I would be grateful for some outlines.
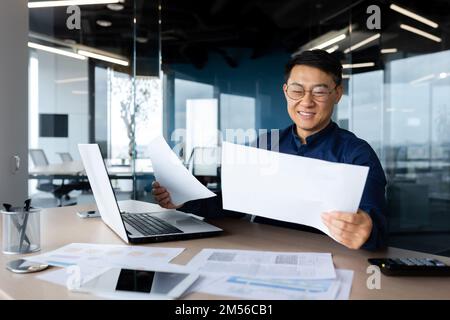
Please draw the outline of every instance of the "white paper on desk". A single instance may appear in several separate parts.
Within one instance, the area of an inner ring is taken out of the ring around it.
[[[340,281],[341,282],[339,290],[337,294],[336,300],[348,300],[350,296],[353,279],[353,274],[355,273],[351,270],[341,269],[336,269],[337,277]]]
[[[69,267],[60,268],[56,270],[43,273],[36,276],[37,279],[49,282],[58,285],[69,287],[73,284],[70,283],[72,277],[73,280],[80,279],[80,285],[85,283],[89,281],[98,276],[109,269],[106,267],[94,266],[86,264],[88,265],[77,265],[78,269],[74,269]]]
[[[151,141],[148,149],[154,171],[155,177],[158,182],[169,191],[173,205],[179,205],[191,200],[213,197],[216,195],[199,182],[183,165],[171,149],[163,137],[159,136]]]
[[[337,163],[281,153],[224,142],[222,149],[222,193],[224,209],[242,212],[278,220],[301,224],[317,228],[330,236],[328,228],[322,223],[321,212],[340,211],[352,213],[356,213],[358,209],[367,177],[369,167]]]
[[[44,263],[55,266],[64,267],[75,265],[84,265],[104,267],[127,267],[135,269],[142,269],[156,264],[167,263],[182,252],[184,248],[147,247],[141,246],[111,245],[80,243],[73,243],[55,250],[40,255],[25,257],[26,260]]]
[[[308,279],[335,279],[336,275],[331,254],[329,253],[310,253],[280,252],[241,250],[215,249],[204,249],[187,263],[189,267],[197,268],[201,274],[224,274],[264,278],[278,278],[283,279],[287,278]]]

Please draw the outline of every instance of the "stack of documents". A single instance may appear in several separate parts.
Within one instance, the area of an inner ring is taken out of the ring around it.
[[[25,258],[29,260],[63,268],[36,276],[39,279],[70,288],[70,280],[74,272],[78,272],[80,277],[80,284],[84,284],[112,267],[120,267],[141,270],[145,270],[160,266],[184,268],[185,272],[198,272],[201,276],[188,291],[235,297],[235,298],[252,299],[290,300],[309,299],[331,300],[336,299],[344,300],[349,298],[354,271],[334,269],[331,253],[308,253],[213,249],[204,249],[198,254],[185,266],[181,266],[168,263],[175,257],[182,252],[183,248],[146,247],[136,246],[87,244],[83,243],[72,243],[56,250],[39,255]],[[72,268],[77,266],[77,271]]]
[[[194,292],[202,292],[211,294],[229,296],[247,299],[295,300],[305,299],[322,300],[344,300],[349,298],[353,276],[353,270],[335,270],[330,253],[304,253],[214,249],[204,249],[190,261],[187,266],[193,269],[197,269],[201,275],[200,279],[189,291]]]

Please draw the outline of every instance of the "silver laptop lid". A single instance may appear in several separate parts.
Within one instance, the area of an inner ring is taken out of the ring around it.
[[[85,170],[97,205],[98,210],[104,223],[110,227],[119,237],[127,243],[129,242],[123,221],[121,217],[120,212],[111,183],[109,179],[105,164],[102,158],[99,146],[96,144],[78,144],[78,147]]]

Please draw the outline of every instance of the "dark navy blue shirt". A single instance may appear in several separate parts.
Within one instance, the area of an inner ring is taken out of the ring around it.
[[[335,162],[366,166],[370,168],[359,208],[368,213],[372,219],[373,228],[369,238],[362,248],[370,250],[374,250],[386,246],[387,235],[386,205],[385,194],[386,178],[378,157],[369,144],[349,131],[339,128],[337,124],[331,121],[329,125],[319,132],[306,138],[306,143],[302,144],[296,132],[295,124],[279,131],[279,139],[272,133],[259,137],[256,143],[257,147],[289,154]],[[221,197],[193,201],[184,206],[179,210],[188,211],[206,216],[212,216],[211,208],[221,208]],[[296,228],[298,229],[312,231],[309,227],[258,217],[254,222],[261,222]],[[217,203],[211,206],[212,201]]]

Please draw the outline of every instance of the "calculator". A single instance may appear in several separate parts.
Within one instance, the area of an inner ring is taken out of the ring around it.
[[[383,274],[390,276],[450,276],[450,266],[437,259],[423,258],[372,258],[368,260],[370,264],[378,266]]]

